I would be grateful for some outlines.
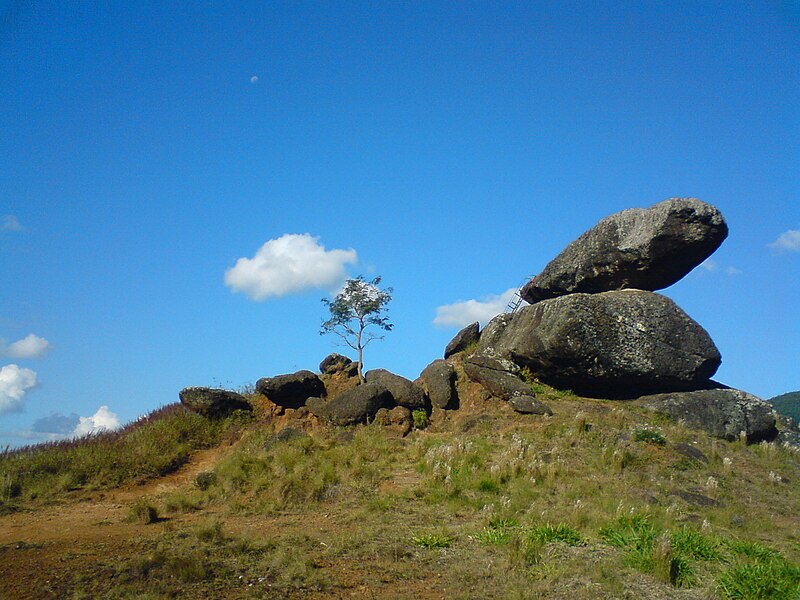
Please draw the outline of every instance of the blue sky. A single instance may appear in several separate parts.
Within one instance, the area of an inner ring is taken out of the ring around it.
[[[326,310],[320,300],[348,276],[380,274],[395,291],[389,311],[396,329],[366,350],[366,368],[387,368],[413,379],[443,348],[463,320],[491,314],[506,292],[537,272],[571,241],[607,214],[677,196],[695,196],[720,208],[730,227],[730,236],[710,261],[664,292],[709,331],[724,357],[716,379],[765,397],[800,388],[800,282],[800,9],[795,2],[504,2],[492,3],[382,2],[122,3],[0,2],[0,370],[0,444],[16,445],[129,420],[176,399],[180,388],[191,385],[242,386],[264,376],[316,367],[337,341],[318,334]]]

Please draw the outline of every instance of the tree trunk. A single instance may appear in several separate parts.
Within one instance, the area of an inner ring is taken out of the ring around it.
[[[365,378],[363,374],[363,347],[361,342],[363,329],[363,324],[362,326],[362,330],[358,333],[357,338],[358,362],[358,369],[357,369],[359,380],[361,384],[365,383]]]

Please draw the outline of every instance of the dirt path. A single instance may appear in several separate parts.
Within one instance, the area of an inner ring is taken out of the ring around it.
[[[129,548],[130,540],[159,536],[164,532],[164,527],[125,522],[131,504],[137,499],[154,497],[189,485],[200,472],[209,470],[232,450],[232,446],[221,446],[193,453],[188,462],[175,472],[140,485],[130,485],[104,492],[82,492],[62,503],[37,508],[33,510],[0,516],[0,599],[14,600],[59,598],[63,596],[63,586],[71,580],[74,573],[82,571],[103,557],[124,552]],[[191,520],[193,515],[181,515],[180,521]]]
[[[211,470],[216,463],[231,450],[229,446],[196,451],[180,469],[166,476],[152,480],[142,485],[131,485],[105,492],[82,493],[64,503],[42,507],[32,511],[0,516],[0,546],[19,543],[31,545],[53,542],[64,542],[79,543],[108,541],[115,538],[129,538],[136,535],[147,535],[154,530],[140,524],[123,522],[130,506],[136,499],[157,496],[186,486],[201,472]]]

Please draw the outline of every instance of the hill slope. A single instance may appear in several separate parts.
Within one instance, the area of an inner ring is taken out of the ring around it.
[[[795,391],[776,396],[768,400],[775,408],[780,413],[786,416],[793,418],[796,422],[800,423],[800,391]]]
[[[330,427],[298,412],[226,425],[216,438],[233,446],[192,454],[179,472],[150,480],[146,485],[97,483],[93,491],[76,484],[47,501],[28,496],[24,482],[0,498],[12,512],[0,518],[0,581],[14,598],[343,598],[740,598],[789,598],[800,587],[800,464],[796,451],[773,444],[747,445],[722,441],[662,420],[630,403],[590,400],[552,391],[553,417],[519,416],[503,402],[465,394],[459,411],[435,411],[429,425],[402,439],[374,425],[346,429]],[[1,456],[0,476],[10,483],[31,465],[19,457]]]

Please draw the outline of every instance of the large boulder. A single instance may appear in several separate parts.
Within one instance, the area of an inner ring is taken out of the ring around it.
[[[389,390],[396,404],[407,408],[413,411],[421,408],[425,408],[425,398],[423,390],[409,380],[403,377],[390,372],[384,369],[375,369],[367,372],[365,376],[367,383],[377,383],[382,385]]]
[[[364,423],[374,418],[380,408],[394,408],[394,402],[391,394],[386,387],[378,383],[364,383],[327,401],[317,398],[310,398],[306,405],[313,414],[340,426],[353,425],[359,423]]]
[[[480,337],[479,322],[475,322],[468,325],[458,332],[447,345],[444,352],[444,358],[447,359],[452,355],[462,351],[477,343]]]
[[[720,388],[668,393],[642,397],[643,406],[681,422],[690,427],[703,430],[716,437],[732,441],[744,434],[748,442],[770,441],[778,435],[774,410],[769,403],[755,396],[740,390],[722,387]]]
[[[282,407],[295,409],[303,406],[308,398],[322,395],[326,392],[322,382],[316,374],[307,370],[302,370],[294,373],[259,379],[256,384],[256,391],[264,395],[272,402]]]
[[[421,387],[428,397],[432,405],[442,409],[452,409],[457,408],[458,402],[458,398],[455,384],[456,378],[456,372],[454,367],[445,360],[437,359],[428,365],[421,373],[416,383]]]
[[[590,396],[634,397],[649,393],[693,389],[703,386],[716,371],[721,361],[720,354],[706,331],[669,299],[653,292],[637,290],[624,290],[593,294],[572,294],[526,306],[512,315],[500,315],[484,329],[479,346],[479,354],[508,359],[521,366],[527,366],[537,378],[555,387],[568,388]]]
[[[630,288],[653,290],[665,288],[679,280],[714,252],[726,237],[729,230],[723,217],[715,207],[694,198],[671,198],[645,209],[636,208],[621,211],[605,218],[570,244],[521,290],[522,298],[531,303],[576,292],[595,293]]]
[[[187,387],[179,392],[179,397],[182,404],[192,411],[209,418],[218,418],[223,417],[236,410],[252,411],[253,407],[245,397],[238,393],[222,389],[203,387]]]

